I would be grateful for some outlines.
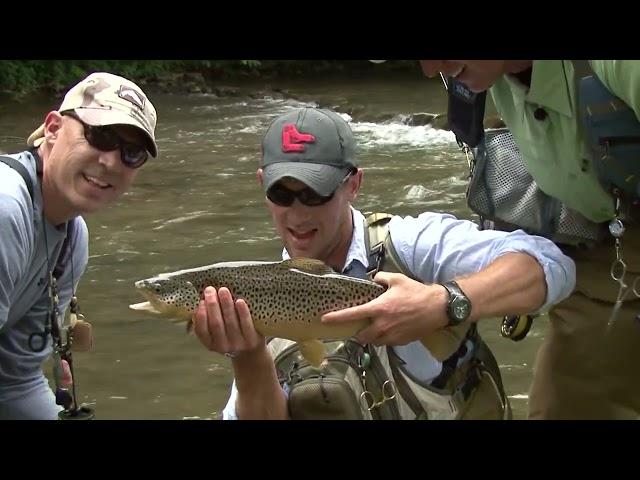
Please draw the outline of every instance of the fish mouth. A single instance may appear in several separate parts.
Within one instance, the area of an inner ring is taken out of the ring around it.
[[[136,288],[141,295],[145,298],[146,302],[139,304],[130,305],[131,308],[135,310],[134,305],[139,307],[143,304],[149,304],[153,305],[156,309],[164,303],[158,301],[157,296],[153,294],[153,293],[147,285],[143,285],[139,286],[136,283]]]
[[[146,302],[142,302],[129,305],[129,308],[136,311],[147,311],[155,313],[158,313],[151,303],[148,301],[144,301]]]
[[[139,293],[148,301],[144,302],[130,305],[130,308],[137,310],[142,310],[149,309],[144,307],[144,306],[149,304],[159,311],[163,310],[164,303],[158,299],[158,297],[153,287],[153,283],[148,280],[139,280],[134,283],[134,286]]]
[[[143,280],[135,282],[134,286],[137,292],[149,302],[153,304],[158,303],[157,296],[149,283]]]
[[[139,280],[134,283],[134,288],[148,301],[129,305],[132,310],[144,311],[159,314],[173,318],[179,321],[191,320],[192,313],[187,306],[180,302],[176,303],[170,299],[175,296],[167,293],[167,287],[162,283],[168,279],[161,276]],[[196,291],[191,282],[181,282],[185,284],[180,287],[184,288],[186,287]]]
[[[138,290],[147,301],[128,305],[131,310],[173,317],[178,321],[183,321],[190,319],[190,315],[187,315],[179,309],[162,301],[150,291],[143,289]]]

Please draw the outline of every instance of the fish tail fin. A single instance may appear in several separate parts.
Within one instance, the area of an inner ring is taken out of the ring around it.
[[[442,361],[447,359],[455,353],[465,339],[470,325],[465,323],[454,327],[449,327],[438,330],[426,337],[420,338],[421,342],[437,360]]]
[[[307,340],[309,341],[299,342],[299,350],[302,355],[312,366],[316,367],[320,367],[321,364],[325,357],[326,353],[324,345],[321,341],[317,340]]]

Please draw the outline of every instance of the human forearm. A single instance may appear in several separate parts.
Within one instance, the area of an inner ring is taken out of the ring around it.
[[[456,280],[460,287],[471,300],[472,306],[470,321],[476,321],[482,318],[488,318],[510,314],[528,313],[536,311],[544,304],[546,296],[546,283],[543,269],[537,261],[529,255],[524,253],[508,253],[498,258],[483,270],[471,276]]]
[[[379,272],[374,279],[388,286],[387,291],[367,304],[325,314],[322,319],[326,323],[368,320],[372,323],[357,334],[360,342],[381,345],[405,345],[410,342],[427,337],[448,325],[447,308],[448,295],[444,287],[436,283],[421,283],[400,274]],[[546,297],[546,285],[544,272],[537,260],[525,253],[506,253],[478,272],[471,275],[454,278],[472,302],[470,321],[510,314],[534,312],[542,306]]]
[[[236,407],[238,419],[288,419],[287,399],[278,381],[273,359],[265,346],[260,346],[256,351],[244,352],[232,360],[236,384],[238,392]]]

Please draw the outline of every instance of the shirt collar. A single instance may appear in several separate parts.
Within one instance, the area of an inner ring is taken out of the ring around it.
[[[343,272],[350,266],[352,262],[357,261],[361,263],[364,267],[368,267],[368,256],[366,250],[364,235],[365,235],[364,226],[364,217],[362,213],[350,206],[351,209],[353,225],[354,227],[351,242],[347,254],[346,260],[342,270]],[[289,259],[290,257],[285,247],[283,249],[282,256],[283,260]]]
[[[573,116],[573,104],[572,100],[574,87],[570,83],[571,79],[570,75],[572,66],[566,65],[571,61],[553,60],[534,60],[532,69],[531,84],[529,89],[523,85],[512,75],[506,75],[507,81],[511,88],[518,96],[522,96],[527,103],[535,104],[554,111],[569,117]]]

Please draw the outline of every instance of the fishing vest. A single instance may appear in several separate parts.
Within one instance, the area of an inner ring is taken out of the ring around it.
[[[610,92],[594,73],[581,77],[584,73],[576,69],[576,77],[580,78],[579,83],[579,110],[592,156],[592,163],[605,190],[630,201],[640,201],[640,122],[634,110],[622,100]]]
[[[418,419],[511,418],[511,413],[502,384],[497,363],[484,343],[479,342],[475,328],[466,326],[432,336],[429,343],[444,359],[441,374],[426,385],[414,377],[404,366],[404,361],[388,346],[362,345],[354,339],[323,342],[328,353],[320,369],[311,366],[300,353],[296,343],[290,340],[274,338],[268,340],[268,348],[274,360],[279,381],[288,398],[289,415],[293,419],[385,420]],[[379,270],[404,273],[390,240],[387,224],[392,215],[374,214],[365,220],[365,241],[369,258],[368,276],[372,277]],[[474,342],[473,357],[458,367],[457,362],[467,351],[468,342]]]
[[[469,182],[466,193],[467,204],[480,218],[480,227],[507,230],[520,228],[531,234],[543,236],[559,244],[584,246],[588,247],[599,243],[609,236],[606,224],[593,222],[542,191],[529,173],[515,140],[507,128],[497,128],[485,130],[482,142],[473,151],[464,146],[465,153],[474,152],[470,160]],[[634,110],[622,100],[611,93],[593,71],[587,61],[573,61],[575,90],[578,97],[577,103],[578,121],[590,153],[589,157],[599,182],[612,197],[612,205],[617,201],[620,205],[619,217],[626,221],[640,222],[640,123]]]

